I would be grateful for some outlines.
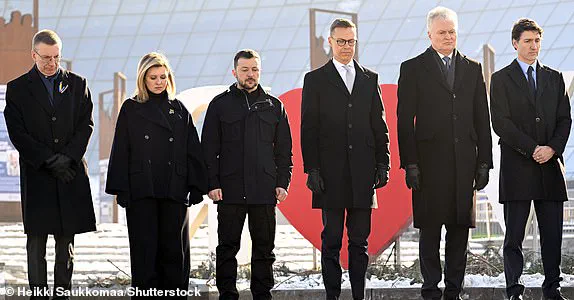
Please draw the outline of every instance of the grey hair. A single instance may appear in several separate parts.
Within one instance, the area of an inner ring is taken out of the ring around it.
[[[53,45],[58,45],[61,50],[62,46],[62,42],[60,38],[57,34],[57,33],[51,30],[45,29],[40,31],[35,34],[32,40],[32,49],[35,49],[36,46],[41,43],[52,46]]]
[[[438,6],[429,11],[427,15],[427,31],[431,32],[431,27],[434,20],[438,18],[446,20],[450,20],[454,22],[455,28],[458,32],[458,17],[456,12],[448,8],[440,6]]]

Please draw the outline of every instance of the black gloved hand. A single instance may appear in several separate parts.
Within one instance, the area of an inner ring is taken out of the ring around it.
[[[475,178],[474,189],[478,191],[479,190],[481,190],[485,188],[489,181],[489,173],[490,167],[486,164],[484,163],[480,165],[476,171]]]
[[[408,188],[414,190],[412,191],[416,191],[420,190],[420,184],[421,180],[420,171],[417,164],[410,164],[412,165],[407,165],[406,172],[406,184]]]
[[[76,173],[74,169],[70,167],[66,168],[60,169],[53,169],[51,172],[53,176],[64,183],[69,183],[73,180],[76,175]]]
[[[308,172],[308,176],[306,184],[309,189],[314,193],[322,193],[325,189],[323,180],[320,174],[320,170],[318,169],[312,169]]]
[[[189,205],[192,205],[201,203],[203,200],[203,193],[198,189],[196,187],[190,186],[189,188],[190,192],[189,197]]]
[[[46,161],[46,168],[52,171],[53,172],[55,171],[64,172],[64,170],[70,168],[72,164],[72,159],[63,154],[59,153],[57,153],[51,157],[47,160]]]
[[[129,206],[131,194],[127,191],[122,191],[117,193],[119,194],[116,197],[117,204],[124,208],[128,208]]]
[[[389,169],[388,165],[381,163],[377,163],[375,175],[374,189],[382,188],[383,187],[388,183],[389,177]]]

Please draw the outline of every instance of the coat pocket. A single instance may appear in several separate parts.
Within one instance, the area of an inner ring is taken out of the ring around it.
[[[258,113],[260,121],[259,123],[260,133],[261,140],[269,142],[273,142],[275,139],[275,131],[276,125],[278,121],[277,117],[270,111],[265,111],[267,112],[262,112]]]
[[[221,117],[222,141],[238,141],[241,137],[241,123],[243,116],[240,114],[231,114],[229,115],[225,115]]]
[[[181,163],[177,163],[179,164],[176,164],[176,173],[180,176],[184,177],[187,176],[187,169],[185,165]]]
[[[269,175],[274,179],[276,179],[277,173],[277,171],[275,167],[266,165],[264,168],[264,172]]]
[[[134,174],[143,172],[143,161],[131,161],[129,165],[129,174]]]

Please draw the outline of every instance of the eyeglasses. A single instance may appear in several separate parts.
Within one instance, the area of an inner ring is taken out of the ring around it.
[[[346,45],[347,44],[352,47],[353,46],[357,43],[357,40],[355,39],[351,39],[347,40],[343,39],[336,39],[336,42],[338,46],[342,47]]]
[[[61,59],[62,58],[58,55],[54,56],[47,56],[39,54],[36,49],[33,49],[34,52],[40,57],[41,61],[47,63],[51,61],[53,58],[54,62],[59,63]]]

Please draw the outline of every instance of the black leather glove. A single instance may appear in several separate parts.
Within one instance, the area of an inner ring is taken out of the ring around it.
[[[198,189],[194,187],[190,187],[189,190],[190,190],[189,199],[189,205],[192,205],[201,203],[203,200],[203,193]]]
[[[64,171],[64,170],[69,168],[72,164],[72,159],[63,154],[57,153],[51,157],[47,160],[46,161],[46,168],[52,171]]]
[[[45,164],[47,169],[51,172],[51,174],[59,180],[65,183],[70,183],[76,175],[76,171],[72,167],[72,159],[62,154],[58,153],[53,155],[53,156],[46,160]]]
[[[131,197],[130,192],[121,191],[123,192],[118,192],[118,194],[116,198],[117,204],[124,208],[129,208],[130,198]]]
[[[479,190],[481,190],[485,188],[489,181],[489,173],[490,167],[486,164],[484,163],[480,165],[476,171],[475,178],[474,189],[478,191]]]
[[[76,175],[76,173],[74,169],[70,167],[69,168],[61,169],[56,169],[51,171],[52,175],[64,183],[69,183],[73,180]]]
[[[320,174],[320,170],[318,169],[311,169],[308,173],[307,183],[306,184],[309,189],[314,193],[322,193],[325,189],[323,180]]]
[[[388,183],[389,177],[389,169],[388,165],[380,163],[377,163],[375,175],[374,189],[382,188],[383,187]]]
[[[412,191],[416,191],[420,190],[420,184],[421,180],[420,171],[417,164],[410,164],[412,165],[407,165],[406,170],[406,184],[408,188],[414,190]]]

